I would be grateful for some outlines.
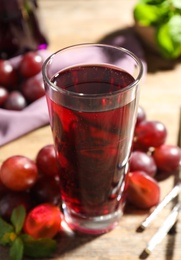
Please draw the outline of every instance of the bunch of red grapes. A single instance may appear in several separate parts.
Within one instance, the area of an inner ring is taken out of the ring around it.
[[[3,162],[0,168],[0,217],[7,221],[10,221],[13,210],[19,206],[23,206],[27,213],[24,225],[24,231],[36,239],[39,238],[53,237],[60,231],[61,216],[60,205],[61,207],[60,191],[60,187],[57,162],[55,154],[54,146],[51,144],[45,146],[38,152],[35,161],[23,155],[15,155],[8,158]]]
[[[130,159],[130,169],[128,175],[127,201],[140,209],[149,209],[159,203],[160,197],[160,188],[159,181],[177,173],[181,163],[181,150],[178,146],[166,144],[167,130],[163,123],[156,121],[150,121],[146,119],[146,115],[144,109],[139,106],[136,125],[134,134],[133,149]],[[0,170],[0,216],[8,220],[10,217],[13,209],[19,205],[23,205],[29,213],[32,209],[43,203],[48,203],[52,205],[59,206],[61,205],[60,193],[60,185],[59,172],[54,145],[52,144],[48,144],[40,149],[35,157],[35,161],[21,155],[12,156],[3,161]]]
[[[145,110],[141,107],[139,107],[138,110],[137,120],[135,128],[133,144],[133,150],[130,159],[130,171],[128,175],[129,182],[128,187],[127,200],[132,204],[138,208],[143,209],[148,209],[158,204],[160,200],[160,189],[159,182],[167,178],[172,175],[178,174],[181,163],[181,150],[179,146],[166,144],[166,139],[168,134],[167,130],[165,126],[162,122],[158,121],[151,121],[147,120]]]
[[[42,77],[40,72],[41,72],[43,61],[43,57],[37,52],[32,52],[25,53],[25,54],[21,56],[17,62],[13,62],[13,60],[5,60],[1,59],[0,62],[0,108],[19,111],[23,109],[30,104],[45,95],[45,92]]]

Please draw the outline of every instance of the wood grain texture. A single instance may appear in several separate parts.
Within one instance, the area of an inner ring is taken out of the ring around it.
[[[43,21],[50,41],[49,50],[54,51],[73,44],[87,42],[96,42],[108,35],[120,30],[134,25],[132,10],[137,0],[39,0],[39,4]],[[138,226],[148,213],[144,211],[136,211],[132,209],[126,210],[118,226],[112,231],[106,234],[99,236],[88,236],[80,234],[73,234],[70,236],[61,233],[58,238],[59,247],[52,260],[132,260],[143,259],[142,252],[148,241],[161,224],[169,212],[172,205],[169,205],[159,216],[150,227],[142,233],[135,232]],[[160,120],[165,124],[168,130],[168,136],[167,143],[176,144],[177,140],[179,111],[181,104],[181,66],[180,62],[173,64],[167,61],[163,61],[161,58],[150,52],[145,47],[145,53],[149,70],[141,87],[140,104],[145,108],[148,119]],[[52,142],[51,132],[49,126],[41,128],[26,135],[0,148],[0,163],[9,156],[20,153],[34,159],[38,150],[43,146]],[[159,244],[148,258],[150,260],[181,260],[181,216],[179,216],[179,220],[177,224],[177,231],[175,235],[169,235]],[[165,181],[161,182],[162,197],[167,194],[172,187],[174,182],[173,178],[170,178]],[[0,247],[0,260],[8,260],[7,249]]]

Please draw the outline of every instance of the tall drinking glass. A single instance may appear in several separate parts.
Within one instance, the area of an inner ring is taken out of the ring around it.
[[[45,62],[42,70],[46,92],[51,127],[59,165],[60,172],[62,207],[65,220],[70,227],[76,230],[91,234],[97,234],[106,232],[112,229],[119,221],[123,213],[126,194],[128,165],[132,144],[133,135],[137,112],[139,92],[139,85],[143,72],[142,62],[132,53],[126,49],[100,44],[80,44],[63,49],[51,55]]]

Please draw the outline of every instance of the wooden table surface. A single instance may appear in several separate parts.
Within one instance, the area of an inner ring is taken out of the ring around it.
[[[72,44],[87,42],[97,42],[106,36],[118,31],[134,25],[132,13],[136,0],[39,0],[42,18],[50,41],[49,50],[52,52]],[[60,233],[59,240],[59,247],[55,255],[52,259],[57,260],[65,259],[66,260],[126,260],[143,259],[141,253],[149,240],[161,224],[169,212],[171,206],[168,206],[159,216],[150,227],[142,233],[135,232],[137,228],[143,219],[147,216],[148,212],[130,210],[125,213],[121,220],[119,225],[112,231],[106,234],[96,237],[81,235],[76,235],[66,236]],[[163,61],[155,55],[150,53],[144,48],[148,67],[148,71],[141,87],[140,103],[146,111],[148,119],[153,119],[162,121],[166,125],[168,132],[167,144],[176,144],[177,140],[179,111],[181,103],[181,64],[177,63],[173,68],[170,68],[170,62]],[[22,137],[0,148],[0,162],[19,151],[23,154],[33,159],[38,150],[45,145],[52,142],[51,132],[49,126],[45,126]],[[175,235],[167,235],[163,241],[158,245],[148,259],[153,260],[181,260],[181,215],[177,224],[177,231]],[[162,198],[172,187],[174,182],[173,178],[160,182]],[[0,248],[0,260],[9,260],[6,248]]]

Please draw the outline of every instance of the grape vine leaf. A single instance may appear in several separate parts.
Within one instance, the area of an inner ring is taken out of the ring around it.
[[[180,55],[181,51],[181,17],[175,16],[173,16],[169,21],[159,27],[156,34],[156,36],[157,42],[159,47],[160,45],[160,50],[163,54],[165,57],[170,58],[177,57]]]
[[[18,206],[20,207],[15,208],[12,213],[11,218],[11,222],[13,225],[15,229],[15,233],[18,234],[21,232],[23,225],[25,220],[26,214],[25,208],[22,206]]]
[[[155,42],[159,48],[160,52],[162,56],[168,59],[173,59],[178,58],[181,54],[181,0],[138,0],[138,3],[134,6],[133,12],[135,20],[139,25],[147,27],[152,26],[155,30]]]
[[[34,258],[38,258],[47,257],[51,255],[55,250],[57,246],[57,242],[53,239],[47,238],[38,239],[34,239],[30,236],[26,234],[22,234],[21,237],[22,240],[24,245],[24,254],[29,257]]]
[[[9,257],[10,255],[10,260],[22,260],[23,256],[24,246],[22,241],[18,236],[13,242],[10,248]]]
[[[13,226],[9,224],[1,218],[0,219],[0,244],[2,245],[6,245],[10,243],[11,241],[10,236],[12,235],[10,234],[14,232],[14,228]]]

